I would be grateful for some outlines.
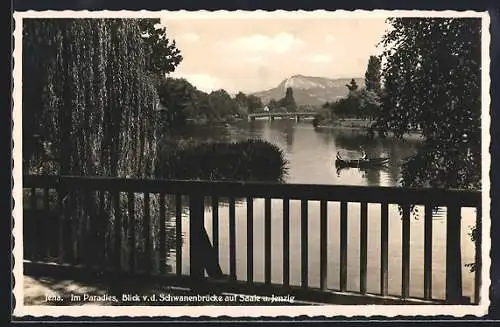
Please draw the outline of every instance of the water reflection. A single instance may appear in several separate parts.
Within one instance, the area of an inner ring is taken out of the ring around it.
[[[241,122],[224,127],[191,129],[189,136],[202,140],[211,139],[225,141],[236,141],[252,138],[261,138],[278,146],[284,151],[289,164],[287,183],[327,184],[371,186],[400,186],[401,163],[417,151],[420,141],[412,139],[398,140],[391,138],[368,138],[364,131],[333,129],[315,129],[310,122],[296,122],[292,120],[257,120],[252,122]],[[436,298],[444,298],[446,210],[441,209],[435,212],[433,223],[433,293]],[[389,292],[397,295],[401,288],[401,251],[402,246],[401,221],[397,206],[391,205],[389,209]],[[378,291],[380,259],[380,204],[370,204],[368,210],[369,225],[368,230],[368,289],[374,292]],[[423,210],[421,207],[419,219],[411,219],[411,296],[423,296],[423,251],[424,227]],[[359,204],[349,204],[348,251],[348,288],[355,290],[359,285],[359,225],[360,213]],[[339,250],[339,203],[331,202],[328,207],[328,287],[338,288]],[[310,285],[319,285],[319,273],[318,269],[319,237],[319,204],[311,200],[309,204],[309,232],[311,236],[308,240]],[[283,242],[282,227],[282,203],[278,200],[272,200],[272,259],[277,263],[272,265],[272,281],[279,283],[282,278],[281,266]],[[257,281],[263,281],[264,221],[264,204],[262,199],[255,199],[253,203],[254,217],[254,276]],[[290,202],[290,222],[291,284],[300,284],[300,211],[300,203]],[[236,201],[236,241],[237,279],[246,279],[246,202]],[[335,154],[340,150],[345,158],[359,158],[361,145],[365,148],[368,156],[377,157],[389,157],[390,161],[387,166],[362,169],[356,168],[336,169],[335,164]],[[229,269],[229,217],[227,205],[223,200],[219,205],[219,239],[221,267],[226,274]],[[184,239],[182,269],[185,274],[189,271],[189,239],[187,221],[183,220]],[[463,262],[473,261],[474,249],[465,229],[462,234]],[[473,279],[464,266],[464,294],[472,294]],[[205,212],[205,228],[212,238],[212,211],[207,204]],[[474,218],[471,214],[463,215],[463,226],[473,225]]]
[[[206,127],[194,127],[186,128],[183,132],[183,136],[201,140],[238,141],[250,138],[260,138],[270,142],[282,148],[290,164],[288,176],[286,182],[297,183],[379,186],[400,186],[400,167],[404,160],[415,153],[419,144],[419,140],[398,140],[391,138],[373,138],[367,137],[365,131],[344,129],[326,129],[314,128],[310,122],[297,122],[293,120],[284,119],[271,121],[267,120],[258,120],[249,122],[243,121],[226,126]],[[336,151],[340,151],[345,158],[359,158],[361,145],[365,148],[368,156],[378,157],[385,156],[391,158],[387,168],[381,167],[364,170],[344,170],[337,172],[334,163]]]

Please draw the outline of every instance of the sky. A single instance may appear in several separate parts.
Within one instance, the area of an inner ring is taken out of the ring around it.
[[[388,26],[385,22],[385,17],[343,18],[321,17],[317,18],[294,16],[270,18],[270,17],[244,17],[225,16],[217,18],[205,15],[186,19],[162,16],[161,22],[167,29],[168,38],[174,39],[183,57],[183,61],[170,76],[185,78],[199,89],[208,92],[222,88],[232,94],[239,92],[250,93],[273,88],[286,78],[297,74],[333,78],[345,78],[364,77],[369,57],[380,53],[381,49],[377,45]]]

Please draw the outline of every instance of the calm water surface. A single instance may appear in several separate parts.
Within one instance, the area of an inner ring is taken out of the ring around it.
[[[323,129],[314,129],[309,121],[297,123],[291,120],[257,121],[249,123],[245,122],[227,127],[199,127],[186,130],[185,135],[202,140],[241,140],[249,138],[260,138],[276,144],[283,149],[289,162],[289,170],[286,183],[376,186],[399,186],[401,162],[415,152],[420,140],[367,139],[363,131]],[[401,295],[402,226],[397,207],[390,205],[389,210],[389,294]],[[368,292],[379,293],[380,277],[380,204],[368,204]],[[443,299],[445,290],[446,214],[445,210],[437,213],[433,221],[433,297]],[[410,296],[423,297],[424,222],[422,215],[411,219],[410,278]],[[340,237],[340,204],[331,201],[328,205],[328,288],[339,289]],[[359,266],[360,204],[348,203],[348,277],[347,290],[359,290]],[[320,233],[319,202],[310,201],[309,206],[309,236],[308,247],[309,285],[319,287],[319,237]],[[301,274],[300,249],[300,201],[290,201],[290,284],[300,285]],[[283,238],[282,225],[282,204],[280,200],[272,200],[272,282],[282,283]],[[254,280],[264,282],[264,199],[254,199]],[[360,146],[366,146],[368,156],[389,156],[392,160],[387,168],[363,170],[353,168],[337,171],[334,164],[335,153],[340,150],[344,157],[358,158]],[[237,279],[246,281],[246,246],[247,242],[246,223],[246,204],[242,202],[236,206],[236,241]],[[223,272],[229,274],[229,227],[227,206],[220,204],[219,236],[220,262]],[[474,224],[475,209],[465,208],[462,212],[462,257],[464,263],[473,262],[475,248],[468,235],[469,228]],[[189,274],[189,240],[187,215],[183,222],[183,274]],[[464,295],[473,297],[473,274],[463,267],[463,283]],[[212,232],[211,210],[207,208],[205,218],[206,229],[211,238]],[[171,265],[175,266],[174,253],[169,260]]]

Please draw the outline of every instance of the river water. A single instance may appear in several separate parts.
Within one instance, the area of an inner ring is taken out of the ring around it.
[[[224,127],[196,127],[186,131],[184,135],[203,140],[241,140],[249,138],[261,138],[277,145],[284,150],[290,167],[285,182],[293,183],[374,186],[400,186],[400,167],[404,159],[414,153],[420,141],[416,139],[398,140],[390,138],[367,139],[364,131],[344,129],[315,129],[309,121],[297,122],[290,120],[257,120]],[[435,214],[433,222],[432,298],[443,299],[445,295],[446,219],[446,210]],[[424,228],[423,209],[422,214],[411,218],[410,249],[410,296],[423,297]],[[401,295],[402,225],[397,206],[389,205],[389,294]],[[380,204],[368,204],[368,275],[367,286],[368,292],[378,293],[380,282]],[[360,204],[348,203],[348,222],[347,289],[355,291],[359,290],[360,222]],[[328,202],[328,265],[327,284],[330,289],[339,289],[340,240],[339,203]],[[309,286],[319,287],[320,274],[319,257],[319,237],[320,233],[319,202],[310,201],[309,205],[308,248]],[[301,279],[300,232],[300,201],[290,201],[290,283],[299,286]],[[272,200],[272,283],[282,283],[283,238],[282,231],[282,205],[280,200]],[[264,199],[254,199],[254,280],[264,282]],[[353,168],[337,171],[334,164],[335,155],[339,150],[345,158],[358,158],[360,146],[364,146],[368,156],[389,156],[391,160],[387,168],[363,170]],[[244,202],[236,206],[236,260],[238,280],[246,280],[246,246],[247,242],[246,223],[246,205]],[[219,229],[220,264],[224,273],[229,274],[229,234],[228,207],[221,204],[219,210],[220,218]],[[462,213],[462,263],[474,262],[474,246],[468,234],[470,227],[474,225],[475,209],[463,208]],[[189,274],[189,249],[188,220],[186,215],[183,221],[183,274]],[[462,274],[464,295],[473,298],[474,275],[464,265]],[[207,233],[212,237],[211,210],[206,209],[205,222]],[[175,254],[168,261],[175,267]]]

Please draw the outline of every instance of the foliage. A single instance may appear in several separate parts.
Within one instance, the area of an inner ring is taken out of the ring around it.
[[[147,68],[148,55],[143,45],[142,30],[137,20],[131,19],[24,19],[23,27],[23,168],[26,173],[43,174],[153,178],[156,161],[157,128],[156,109],[159,101],[151,74]],[[108,219],[110,228],[115,228],[115,209],[117,204],[108,193],[104,195],[103,202],[93,194],[87,197],[77,192],[65,196],[62,210],[75,221],[72,237],[77,238],[91,237],[84,229],[84,221]],[[121,194],[118,199],[124,221],[135,218],[137,231],[141,233],[144,204],[142,195],[137,196],[135,217],[128,216],[126,194]],[[153,224],[152,237],[156,239],[159,229],[159,224]],[[98,249],[108,256],[114,252],[108,247]],[[71,247],[71,238],[65,238],[65,248]],[[151,220],[158,216],[156,210],[151,209]],[[86,239],[86,244],[92,244],[92,239]],[[138,239],[138,246],[145,241]]]
[[[159,112],[158,120],[161,126],[162,134],[167,134],[173,131],[176,127],[180,127],[188,123],[188,120],[201,121],[209,121],[214,122],[231,120],[261,109],[263,104],[258,97],[251,95],[248,96],[240,92],[233,98],[223,89],[213,91],[208,94],[196,88],[186,80],[182,79],[168,77],[159,83],[158,90],[160,100],[161,108]]]
[[[178,179],[225,180],[268,181],[282,181],[287,171],[287,162],[283,151],[275,145],[264,140],[251,140],[231,143],[197,142],[190,140],[165,142],[160,151],[160,159],[158,163],[158,177]]]
[[[146,59],[146,68],[157,76],[162,77],[169,73],[174,71],[177,66],[182,62],[183,58],[179,50],[176,46],[175,40],[171,41],[167,36],[165,27],[160,27],[160,19],[153,19],[148,18],[144,19],[138,19],[138,23],[141,29]]]
[[[279,101],[282,107],[286,108],[287,112],[293,112],[297,111],[297,105],[294,99],[293,93],[293,89],[291,87],[287,87],[285,95],[285,97]]]
[[[267,105],[270,110],[274,110],[275,111],[277,110],[287,112],[296,112],[298,107],[296,103],[293,95],[293,91],[292,87],[287,87],[285,92],[285,96],[279,100],[271,99]]]
[[[355,79],[352,79],[350,83],[345,85],[349,90],[350,92],[355,91],[359,88],[359,87],[356,82]]]
[[[375,91],[365,88],[359,89],[354,79],[353,79],[350,84],[345,85],[349,90],[348,96],[332,103],[327,102],[323,105],[323,109],[327,109],[330,110],[330,114],[325,115],[331,118],[336,116],[346,118],[344,117],[367,118],[372,118],[378,113],[380,105],[380,100],[378,95]]]
[[[26,172],[81,175],[130,176],[149,176],[154,165],[156,134],[154,110],[158,100],[150,78],[145,72],[145,55],[143,47],[139,46],[142,41],[140,28],[135,20],[117,19],[28,19],[23,21],[23,155]],[[51,162],[49,171],[40,171],[38,166]]]
[[[376,56],[370,56],[365,75],[365,87],[367,91],[375,92],[375,94],[379,94],[381,89],[381,59]]]
[[[212,91],[209,95],[209,99],[210,105],[213,110],[213,113],[216,118],[222,118],[226,116],[231,116],[236,114],[239,112],[239,108],[237,104],[225,90],[221,89],[220,90]]]
[[[364,88],[359,91],[359,112],[358,116],[364,118],[374,119],[378,115],[380,108],[380,98],[379,94],[375,91]]]
[[[162,80],[158,87],[158,94],[161,106],[159,113],[159,122],[161,126],[161,130],[165,133],[168,128],[185,125],[187,116],[187,107],[193,100],[192,96],[195,88],[185,79],[176,79],[168,77],[168,78]]]
[[[384,35],[382,42],[385,48],[383,55],[385,62],[382,72],[385,84],[382,96],[382,107],[376,125],[380,132],[392,131],[398,138],[413,128],[421,129],[425,141],[418,153],[402,165],[402,185],[412,187],[435,187],[473,189],[481,189],[481,29],[481,21],[477,18],[394,18],[389,20],[393,28]],[[482,232],[474,227],[471,235]],[[468,264],[468,268],[474,269],[474,264]]]
[[[409,160],[403,167],[403,185],[416,187],[427,186],[440,186],[450,188],[480,189],[481,137],[481,92],[480,88],[481,74],[480,68],[481,60],[481,21],[476,18],[394,18],[389,20],[393,28],[385,34],[382,43],[385,48],[383,56],[385,62],[382,72],[385,83],[382,99],[382,111],[377,119],[379,128],[384,131],[392,131],[399,137],[414,128],[420,128],[426,140],[420,152]]]
[[[273,99],[271,99],[268,103],[267,105],[270,110],[278,109],[280,106],[279,102],[277,100]]]
[[[240,107],[244,109],[239,111],[246,111],[247,114],[249,114],[262,110],[263,106],[262,102],[260,98],[254,95],[247,95],[242,92],[240,92],[235,96],[235,100]]]

